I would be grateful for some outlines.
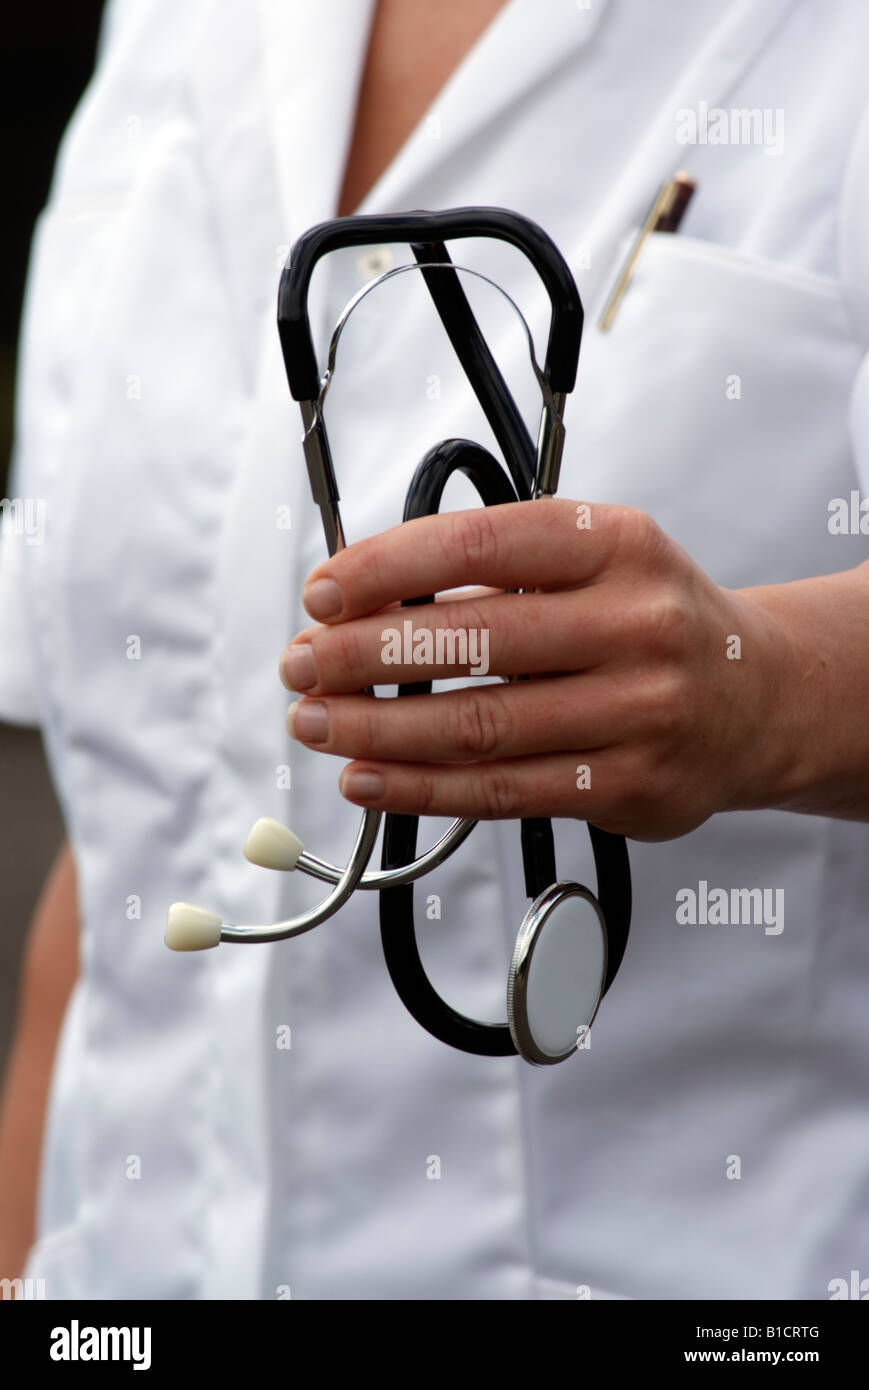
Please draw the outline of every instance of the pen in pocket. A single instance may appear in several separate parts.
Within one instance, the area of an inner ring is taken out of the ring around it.
[[[696,181],[684,172],[678,171],[661,186],[620,270],[614,285],[598,322],[601,331],[607,331],[612,323],[619,305],[630,282],[635,264],[646,241],[652,232],[676,232],[683,218],[696,187]]]

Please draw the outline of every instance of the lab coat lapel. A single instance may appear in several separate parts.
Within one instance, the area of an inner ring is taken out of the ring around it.
[[[570,8],[570,23],[560,2],[556,16],[545,14],[538,0],[510,0],[453,74],[388,168],[367,195],[359,211],[390,211],[412,207],[423,197],[427,176],[453,158],[488,128],[497,139],[497,123],[528,93],[576,56],[596,36],[611,0],[593,0],[588,8]],[[626,168],[617,172],[612,194],[600,208],[586,240],[602,245],[650,196],[679,163],[690,162],[684,148],[676,145],[673,134],[674,109],[704,99],[711,104],[723,99],[799,0],[733,0],[692,63],[682,73],[677,90],[662,94],[661,110]]]
[[[588,8],[567,0],[568,23],[564,22],[565,0],[557,0],[559,22],[553,23],[539,0],[509,0],[444,85],[399,152],[360,205],[360,212],[404,210],[413,205],[415,188],[436,168],[446,163],[486,129],[492,129],[530,91],[591,41],[611,0],[593,0]]]
[[[328,6],[319,0],[258,0],[267,100],[286,234],[290,242],[314,223],[335,215],[347,152],[354,124],[356,104],[375,0],[329,0]]]
[[[610,195],[600,206],[586,237],[592,245],[606,246],[643,215],[660,183],[673,174],[678,166],[692,172],[691,148],[676,144],[674,136],[676,112],[681,109],[695,109],[702,100],[710,106],[721,104],[799,0],[741,0],[725,9],[720,22],[712,31],[693,62],[681,73],[676,87],[663,94],[657,117],[653,118],[643,139],[613,185]]]
[[[376,0],[331,0],[328,7],[310,0],[258,0],[269,111],[282,203],[289,241],[318,220],[334,216],[354,123],[356,104]],[[571,7],[569,26],[544,22],[539,0],[509,0],[453,74],[399,152],[361,204],[360,211],[406,208],[413,184],[456,153],[469,140],[499,120],[519,98],[591,39],[610,0],[596,0],[589,8]]]

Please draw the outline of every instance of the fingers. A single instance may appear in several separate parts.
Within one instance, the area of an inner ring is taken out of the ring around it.
[[[340,774],[339,787],[346,799],[358,805],[402,814],[486,819],[517,819],[523,817],[577,817],[602,825],[611,813],[616,789],[606,754],[586,759],[582,754],[561,753],[480,764],[456,765],[353,762]]]
[[[511,594],[455,599],[448,603],[412,607],[336,625],[323,625],[300,634],[285,651],[281,661],[281,678],[289,689],[308,694],[343,693],[378,685],[440,680],[465,675],[521,675],[592,669],[620,650],[632,648],[637,604],[613,584],[604,595],[602,588],[551,593]]]
[[[339,776],[339,790],[347,800],[361,807],[408,815],[475,819],[576,818],[611,833],[654,844],[684,835],[701,824],[712,813],[708,805],[696,804],[681,807],[673,795],[673,783],[643,767],[627,750],[613,747],[598,751],[554,754],[472,764],[424,764],[354,761]]]
[[[568,586],[586,583],[608,565],[626,529],[655,526],[642,513],[621,507],[547,499],[443,514],[414,520],[345,548],[313,571],[302,594],[306,609],[314,620],[333,623],[376,612],[396,600],[413,598],[468,584],[481,584],[501,589]],[[578,505],[587,507],[591,524],[578,526]]]
[[[592,675],[485,685],[430,695],[412,695],[396,699],[374,699],[363,694],[320,699],[306,698],[291,706],[287,725],[293,737],[318,750],[347,758],[413,762],[467,762],[563,751],[572,747],[600,748],[631,731],[630,711],[625,708],[627,692],[607,677]]]

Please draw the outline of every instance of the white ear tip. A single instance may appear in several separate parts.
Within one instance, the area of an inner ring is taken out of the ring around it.
[[[290,871],[294,869],[304,849],[302,841],[288,828],[271,818],[261,818],[254,825],[248,835],[243,852],[248,861],[260,866],[277,870]]]
[[[194,951],[216,947],[220,942],[222,920],[217,914],[185,902],[176,902],[169,909],[165,934],[166,945],[171,949],[177,951]]]

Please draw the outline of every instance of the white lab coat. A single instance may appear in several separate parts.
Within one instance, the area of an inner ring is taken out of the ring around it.
[[[25,324],[14,495],[46,499],[45,543],[6,534],[0,576],[0,712],[42,726],[79,868],[84,928],[81,975],[63,1029],[43,1170],[40,1233],[26,1273],[46,1279],[48,1296],[196,1298],[821,1298],[869,1259],[869,1006],[867,826],[772,812],[725,814],[673,843],[631,846],[636,906],[628,953],[585,1051],[558,1068],[467,1056],[435,1042],[403,1011],[382,964],[375,895],[359,895],[330,924],[291,942],[177,957],[162,944],[166,907],[176,898],[207,904],[231,921],[273,921],[315,901],[322,887],[250,866],[239,853],[250,823],[263,814],[291,823],[316,853],[343,860],[358,818],[336,793],[338,762],[289,744],[276,658],[302,624],[301,581],[324,554],[273,324],[278,268],[295,236],[335,210],[371,12],[370,2],[113,0],[96,77],[65,141],[49,206],[38,228]],[[573,265],[588,314],[561,494],[646,508],[720,584],[737,587],[848,569],[866,556],[866,537],[830,535],[827,503],[859,487],[869,442],[869,127],[864,117],[869,8],[857,0],[704,0],[648,6],[636,0],[511,0],[362,204],[367,212],[494,202],[530,215],[549,231]],[[397,523],[410,471],[429,445],[455,432],[487,439],[420,294],[389,328],[349,334],[331,425],[351,539]],[[457,1008],[503,1019],[506,966],[524,906],[515,824],[488,824],[417,893],[419,933],[432,978]],[[623,248],[661,181],[682,166],[701,184],[680,234],[653,236],[609,335],[594,325]],[[679,924],[676,893],[699,885],[784,889],[784,927]],[[784,146],[678,144],[676,114],[699,105],[784,110]],[[469,245],[458,260],[493,271],[540,326],[544,302],[515,253]],[[320,334],[372,268],[354,252],[319,276],[314,302]],[[560,874],[592,877],[584,827],[558,828]],[[520,352],[505,329],[506,366],[520,371]]]

